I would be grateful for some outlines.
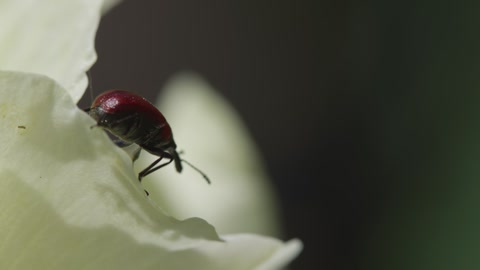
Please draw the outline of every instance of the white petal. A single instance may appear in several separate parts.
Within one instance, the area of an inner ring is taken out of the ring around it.
[[[252,269],[259,270],[282,269],[299,254],[303,247],[302,243],[296,239],[291,240],[284,244],[278,240],[262,236],[246,234],[238,234],[236,235],[221,236],[227,243],[210,242],[203,248],[201,252],[209,257],[225,256],[217,260],[211,262],[210,268],[204,268],[207,269]],[[251,258],[255,258],[255,260],[246,260],[237,254]]]
[[[89,128],[95,123],[85,113],[76,108],[70,96],[52,80],[46,77],[22,73],[0,72],[0,153],[0,199],[0,269],[126,269],[246,269],[253,269],[276,262],[283,265],[300,251],[301,245],[295,241],[286,245],[276,240],[251,236],[236,236],[220,242],[213,228],[202,220],[197,218],[181,221],[168,217],[147,198],[133,171],[130,158],[112,144],[100,128]]]
[[[5,0],[0,2],[0,70],[11,70],[38,73],[49,76],[61,84],[64,88],[68,89],[73,99],[77,101],[81,98],[87,85],[87,78],[85,73],[96,60],[96,54],[94,48],[94,39],[100,16],[102,1],[98,0],[20,0]]]
[[[279,237],[279,228],[274,195],[259,154],[242,121],[228,102],[200,77],[192,73],[183,73],[175,77],[168,83],[159,99],[159,107],[171,126],[178,148],[186,153],[181,156],[191,162],[204,171],[211,178],[212,184],[208,185],[199,174],[186,165],[181,175],[175,172],[173,166],[159,171],[145,178],[145,183],[153,199],[158,201],[171,214],[180,219],[197,216],[205,219],[212,223],[220,234],[235,233],[255,233]],[[149,163],[144,161],[138,167],[144,167]],[[142,154],[143,157],[148,156],[147,152]]]

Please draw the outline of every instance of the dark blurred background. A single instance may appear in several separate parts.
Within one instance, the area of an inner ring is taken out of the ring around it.
[[[295,236],[303,240],[305,248],[290,269],[480,269],[480,217],[479,204],[480,124],[479,95],[480,2],[426,1],[234,1],[126,0],[103,18],[97,37],[98,61],[92,70],[95,91],[117,88],[134,90],[155,101],[159,87],[178,71],[187,69],[200,73],[235,106],[247,124],[262,152],[280,198],[287,240]]]

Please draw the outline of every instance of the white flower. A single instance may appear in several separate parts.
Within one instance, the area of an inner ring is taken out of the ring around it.
[[[90,128],[95,122],[74,105],[82,95],[87,83],[85,73],[95,60],[93,42],[102,3],[97,0],[75,0],[15,1],[0,1],[0,107],[0,253],[0,269],[274,269],[284,266],[297,255],[302,246],[298,239],[285,243],[272,238],[243,234],[218,236],[214,228],[201,218],[195,218],[179,221],[167,215],[146,196],[133,170],[130,158],[112,143],[101,129]]]

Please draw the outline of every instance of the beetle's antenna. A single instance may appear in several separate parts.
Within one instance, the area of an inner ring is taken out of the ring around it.
[[[199,169],[193,165],[189,162],[184,159],[182,159],[180,160],[184,162],[188,165],[202,175],[209,185],[210,183],[211,185],[211,182],[207,175]]]

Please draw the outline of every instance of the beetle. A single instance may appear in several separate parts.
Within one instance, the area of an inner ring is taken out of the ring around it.
[[[144,177],[173,162],[175,165],[176,171],[180,173],[183,169],[182,162],[184,162],[201,174],[209,184],[211,183],[208,177],[204,173],[187,161],[179,157],[176,147],[171,128],[163,115],[156,107],[143,97],[132,92],[121,90],[109,90],[97,96],[90,107],[84,110],[97,122],[97,126],[104,128],[112,134],[128,144],[135,143],[148,152],[159,157],[159,158],[139,173],[138,180],[141,182]],[[169,160],[165,163],[156,166],[164,158]]]

